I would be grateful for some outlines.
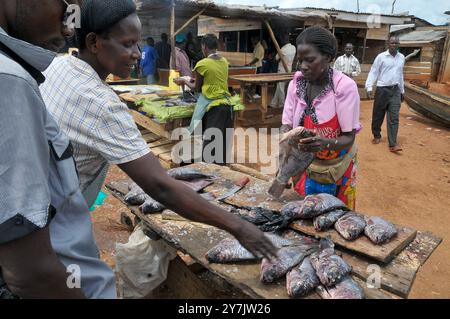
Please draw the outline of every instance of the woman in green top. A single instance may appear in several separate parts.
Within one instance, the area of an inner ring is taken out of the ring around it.
[[[215,35],[210,34],[203,36],[202,43],[202,50],[205,57],[196,64],[193,74],[195,79],[189,80],[185,78],[180,78],[173,80],[179,85],[186,85],[200,94],[198,100],[191,122],[190,130],[191,134],[197,131],[197,125],[201,123],[203,138],[203,161],[211,163],[222,164],[226,164],[231,151],[232,131],[234,127],[234,121],[233,106],[230,100],[231,95],[228,89],[228,71],[229,65],[228,61],[217,53],[218,44],[218,40]],[[227,130],[230,136],[227,140]]]

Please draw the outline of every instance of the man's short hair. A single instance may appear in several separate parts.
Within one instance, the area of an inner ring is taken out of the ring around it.
[[[208,48],[209,50],[213,50],[218,48],[218,39],[216,35],[212,34],[206,34],[202,39],[202,44]]]

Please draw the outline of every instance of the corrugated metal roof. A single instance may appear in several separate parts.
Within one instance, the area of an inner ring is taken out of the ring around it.
[[[415,24],[404,24],[400,25],[391,25],[390,28],[390,32],[393,33],[404,30],[409,29],[411,29],[415,27]]]
[[[432,42],[437,41],[447,36],[447,30],[426,30],[422,31],[414,31],[399,36],[400,42],[403,43],[411,42],[418,43],[422,42],[424,43],[428,43]]]

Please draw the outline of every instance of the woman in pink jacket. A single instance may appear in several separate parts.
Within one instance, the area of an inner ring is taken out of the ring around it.
[[[300,148],[304,151],[314,152],[316,157],[313,163],[303,175],[293,177],[294,189],[303,196],[318,193],[329,193],[339,198],[351,209],[355,209],[355,194],[357,162],[355,139],[356,133],[362,128],[359,121],[360,107],[360,100],[356,83],[339,71],[333,70],[330,64],[337,52],[337,42],[332,33],[321,27],[309,27],[297,37],[297,71],[289,86],[284,108],[281,131],[286,132],[296,127],[301,126],[316,132],[316,136],[300,140]]]

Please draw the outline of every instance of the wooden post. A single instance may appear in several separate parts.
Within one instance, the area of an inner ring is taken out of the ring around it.
[[[185,23],[176,31],[174,32],[174,36],[175,36],[188,26],[191,22],[197,18],[207,9],[208,5],[202,9],[202,10],[192,17]]]
[[[237,52],[240,52],[240,35],[241,31],[238,31],[237,38]]]
[[[367,42],[367,32],[368,32],[366,28],[366,32],[364,37],[363,46],[363,51],[362,55],[361,64],[363,64],[365,59],[366,46]]]
[[[289,72],[289,70],[288,65],[276,39],[271,27],[268,21],[266,20],[264,20],[265,23],[269,31],[269,33],[273,42],[275,46],[279,56],[281,60],[285,70],[285,72]]]
[[[175,17],[175,1],[173,0],[171,2],[171,8],[170,27],[170,31],[171,49],[172,69],[176,70],[176,62],[175,43]]]

